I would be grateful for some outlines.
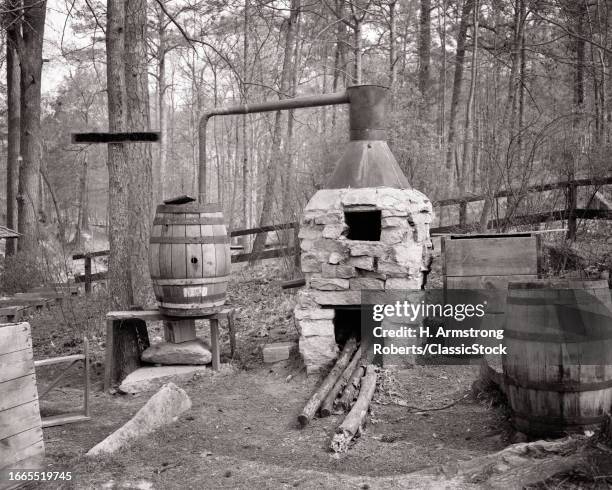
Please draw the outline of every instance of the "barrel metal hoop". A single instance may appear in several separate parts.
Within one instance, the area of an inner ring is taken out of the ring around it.
[[[215,236],[182,237],[170,236],[155,236],[150,238],[150,243],[161,244],[230,244],[230,239],[228,235],[217,235]]]
[[[198,309],[204,307],[219,306],[217,305],[223,304],[226,298],[226,293],[218,293],[220,294],[209,295],[202,297],[203,301],[200,303],[176,303],[172,302],[160,301],[160,308],[183,309],[183,310]]]
[[[211,217],[207,216],[203,217],[199,216],[195,217],[185,217],[178,215],[171,215],[162,217],[159,216],[155,217],[153,224],[156,225],[224,225],[225,221],[223,216],[218,217],[212,216]]]
[[[574,381],[570,382],[553,382],[531,381],[519,382],[511,376],[504,374],[503,377],[506,384],[520,388],[541,391],[548,391],[562,393],[577,393],[591,391],[598,391],[612,388],[612,379],[598,382],[580,383]]]
[[[218,204],[202,204],[195,202],[189,202],[191,203],[172,205],[166,204],[158,205],[156,209],[157,213],[212,213],[222,212],[222,207]]]
[[[152,278],[154,286],[180,286],[184,287],[187,286],[208,285],[210,284],[228,282],[229,280],[229,275],[224,276],[202,277],[179,279],[164,279]]]
[[[598,424],[604,421],[607,415],[591,416],[558,417],[550,416],[537,416],[520,412],[513,410],[513,417],[518,417],[526,420],[530,422],[534,422],[541,425],[551,427],[557,427],[571,425],[575,425],[579,426],[586,425],[593,425]]]

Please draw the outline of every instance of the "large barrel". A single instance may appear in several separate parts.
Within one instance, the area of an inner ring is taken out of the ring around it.
[[[506,392],[512,412],[513,423],[517,430],[537,436],[557,436],[597,428],[603,421],[612,404],[612,304],[607,281],[538,280],[527,282],[510,282],[508,288],[505,340],[507,353],[503,358],[503,369]]]
[[[231,267],[230,242],[224,222],[224,218],[220,206],[215,204],[199,204],[194,201],[182,204],[165,204],[157,206],[150,242],[149,267],[155,294],[160,310],[170,316],[194,316],[208,312],[213,308],[224,304]]]

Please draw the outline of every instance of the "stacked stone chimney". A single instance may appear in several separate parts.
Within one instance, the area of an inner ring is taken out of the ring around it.
[[[431,248],[429,226],[432,219],[432,204],[425,195],[415,189],[387,187],[325,189],[318,191],[305,207],[300,229],[301,263],[307,286],[298,292],[294,313],[300,335],[299,348],[309,374],[327,367],[337,358],[338,348],[334,328],[335,309],[361,305],[361,290],[412,290],[421,288],[423,273],[428,267],[428,259]]]

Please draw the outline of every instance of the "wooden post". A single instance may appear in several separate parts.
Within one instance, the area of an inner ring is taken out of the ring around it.
[[[461,201],[459,204],[459,225],[464,228],[467,224],[467,201]]]
[[[230,343],[230,353],[231,359],[234,359],[236,347],[236,337],[234,320],[235,316],[235,311],[233,308],[228,314],[227,318],[229,335]]]
[[[85,291],[86,295],[91,293],[92,271],[92,258],[88,255],[87,254],[84,258],[85,264],[84,272],[85,278]]]
[[[294,235],[293,246],[295,250],[294,262],[296,271],[301,271],[301,252],[299,236],[299,223],[296,222],[294,228]]]
[[[210,322],[211,350],[212,350],[212,366],[213,370],[218,371],[220,364],[219,341],[219,324],[217,318],[212,318],[209,320]]]
[[[89,342],[87,337],[84,337],[84,357],[85,355],[84,364],[84,394],[83,411],[85,416],[88,417],[90,416],[89,402],[90,388],[90,363]]]
[[[567,238],[572,241],[576,239],[577,225],[576,209],[577,207],[577,185],[573,181],[568,184],[567,191],[567,221],[568,225]]]

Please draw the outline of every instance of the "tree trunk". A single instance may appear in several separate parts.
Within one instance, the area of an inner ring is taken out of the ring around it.
[[[266,182],[261,213],[259,221],[260,227],[270,223],[276,178],[279,163],[281,159],[281,111],[277,111],[275,115],[275,121],[270,156],[266,169]],[[300,6],[300,0],[292,0],[291,5],[291,11],[286,32],[283,63],[280,80],[279,94],[279,98],[283,99],[287,97],[291,75],[291,69],[292,65],[291,61],[294,48],[296,29]],[[259,233],[256,237],[253,246],[253,258],[264,249],[267,233]]]
[[[85,153],[83,160],[79,185],[79,204],[75,238],[74,242],[77,249],[80,249],[83,244],[82,241],[82,233],[85,229],[83,224],[88,222],[85,216],[87,212],[87,156]]]
[[[42,153],[40,116],[41,112],[41,91],[42,51],[46,10],[46,1],[25,0],[22,25],[22,34],[18,39],[18,49],[21,71],[20,85],[21,89],[21,134],[20,138],[22,162],[19,174],[18,197],[18,231],[23,235],[19,241],[19,250],[35,249],[37,245],[38,216],[38,187]]]
[[[158,51],[157,67],[158,71],[158,118],[160,135],[159,148],[159,176],[157,192],[157,201],[164,200],[166,195],[165,191],[167,158],[168,152],[167,137],[168,139],[167,122],[167,112],[165,100],[165,93],[167,88],[166,77],[166,45],[165,16],[160,6],[158,6],[158,40],[159,44]]]
[[[110,252],[108,274],[108,288],[111,304],[114,309],[127,309],[133,302],[130,267],[131,240],[128,215],[129,177],[125,147],[120,143],[108,144],[109,199],[109,210],[108,229]],[[126,128],[125,97],[125,74],[123,58],[125,40],[124,35],[125,4],[123,0],[108,0],[107,9],[106,55],[107,59],[107,81],[109,132],[124,132]]]
[[[243,116],[241,123],[242,153],[242,196],[241,205],[243,217],[241,223],[245,229],[249,227],[249,219],[247,201],[247,196],[249,185],[249,149],[247,127],[247,117]],[[242,88],[241,95],[243,104],[248,103],[248,84],[246,83],[248,79],[249,40],[249,0],[245,0],[244,13],[244,30],[243,47]],[[243,239],[243,244],[245,244],[245,252],[248,241],[248,237],[246,234]]]
[[[474,0],[473,17],[473,43],[471,63],[471,79],[468,98],[466,106],[464,128],[464,141],[460,175],[458,175],[458,189],[461,196],[465,195],[468,181],[467,177],[468,164],[473,145],[473,123],[472,123],[474,108],[474,102],[477,73],[478,49],[478,15],[479,9],[478,0]]]
[[[452,172],[452,168],[456,130],[456,121],[463,80],[463,74],[465,51],[465,44],[470,15],[474,4],[474,0],[465,0],[463,5],[459,29],[456,42],[457,42],[456,54],[454,63],[455,67],[448,131],[448,136],[446,156],[446,168],[448,172]],[[452,184],[453,178],[448,178],[449,184]]]
[[[148,267],[148,250],[152,215],[152,162],[151,145],[147,143],[130,143],[126,145],[128,161],[129,185],[129,215],[131,271],[131,280],[134,302],[138,305],[144,305],[152,301],[151,283]],[[150,117],[146,41],[146,29],[147,23],[146,0],[127,0],[125,4],[125,59],[126,119],[127,127],[134,131],[150,131]]]
[[[7,201],[6,216],[7,227],[13,230],[17,228],[17,214],[16,201],[19,170],[20,140],[20,69],[17,51],[18,36],[17,25],[13,24],[7,30],[7,58],[6,62],[7,76],[7,122],[8,126],[7,145],[7,176],[6,197]],[[7,239],[5,253],[8,257],[16,252],[16,239]]]
[[[397,4],[396,0],[391,0],[389,3],[389,86],[392,91],[396,83],[397,75],[396,63],[397,59],[397,43],[396,39],[397,35],[397,29],[396,8]]]
[[[362,83],[362,21],[356,21],[353,27],[353,32],[354,60],[353,83],[357,85]]]
[[[419,28],[419,42],[418,49],[419,59],[418,82],[419,89],[423,98],[427,103],[427,94],[430,82],[430,68],[431,46],[431,0],[421,0]]]

